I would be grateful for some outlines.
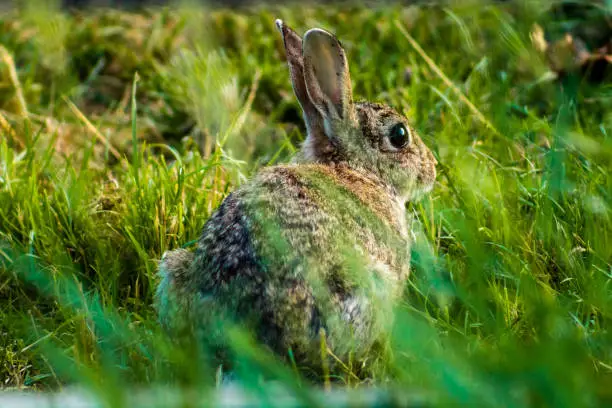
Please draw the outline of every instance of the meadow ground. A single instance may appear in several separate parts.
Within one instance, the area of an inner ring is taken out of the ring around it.
[[[195,241],[207,218],[227,193],[262,166],[288,160],[304,136],[300,110],[291,88],[275,19],[280,17],[299,32],[318,25],[336,33],[347,49],[355,96],[390,104],[407,114],[440,163],[438,180],[432,195],[407,209],[416,215],[412,273],[389,345],[392,352],[368,362],[370,375],[363,379],[349,363],[322,379],[355,387],[374,384],[422,392],[444,402],[499,406],[589,406],[612,402],[612,179],[612,89],[608,82],[590,83],[577,74],[555,80],[530,37],[535,21],[554,34],[571,21],[551,21],[546,2],[506,2],[494,5],[462,1],[453,6],[373,7],[261,7],[239,11],[182,7],[134,12],[103,10],[67,14],[31,0],[21,11],[3,14],[0,25],[0,387],[55,389],[74,382],[100,389],[111,399],[132,385],[175,384],[185,386],[205,378],[214,386],[215,368],[193,364],[188,349],[174,348],[159,331],[151,303],[157,280],[156,265],[163,252]],[[246,381],[256,385],[260,374],[276,376],[306,399],[309,388],[292,373],[238,333],[232,344],[249,369]]]

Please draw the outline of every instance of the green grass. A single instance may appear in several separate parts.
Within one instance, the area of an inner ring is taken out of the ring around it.
[[[156,262],[164,251],[196,240],[203,223],[227,193],[263,165],[287,161],[304,136],[299,107],[293,95],[274,18],[280,17],[301,33],[315,25],[335,31],[347,49],[355,96],[386,102],[407,113],[441,165],[434,193],[409,209],[417,215],[411,277],[398,316],[390,351],[381,361],[372,361],[372,383],[425,392],[445,403],[516,406],[533,405],[576,406],[599,405],[612,400],[612,230],[610,207],[612,203],[612,89],[608,83],[590,84],[578,77],[547,81],[547,64],[529,41],[533,21],[551,25],[544,4],[494,6],[463,2],[447,7],[260,8],[239,12],[183,8],[156,10],[135,14],[109,10],[70,15],[34,6],[0,17],[0,41],[14,61],[18,82],[10,78],[11,63],[5,55],[0,62],[0,385],[49,389],[76,382],[105,390],[110,399],[126,391],[125,384],[214,384],[216,367],[194,365],[189,347],[173,347],[159,331],[151,304],[156,282]],[[280,377],[305,399],[309,394],[303,380],[292,378],[292,367],[273,363],[239,331],[232,340],[254,386],[260,375]],[[367,379],[354,377],[355,366],[334,374],[338,382],[360,387]],[[439,69],[432,68],[395,23],[399,23]],[[409,83],[403,78],[406,67],[413,71]]]

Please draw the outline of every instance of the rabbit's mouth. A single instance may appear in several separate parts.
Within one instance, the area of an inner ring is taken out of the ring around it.
[[[401,198],[404,204],[404,206],[410,203],[416,202],[432,191],[435,183],[435,169],[434,172],[433,177],[420,178],[416,183],[403,194]]]
[[[424,166],[421,172],[418,174],[416,184],[412,190],[412,195],[411,200],[416,201],[420,199],[425,195],[431,192],[434,186],[437,174],[436,167],[436,161],[433,155],[429,151],[430,159],[428,165]]]

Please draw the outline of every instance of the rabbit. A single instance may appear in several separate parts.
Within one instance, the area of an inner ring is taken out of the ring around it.
[[[405,203],[416,201],[432,190],[436,177],[436,159],[404,116],[384,104],[353,101],[351,83],[345,50],[334,34],[319,28],[308,29],[303,38],[279,19],[275,23],[282,36],[293,90],[302,110],[307,132],[305,141],[290,163],[266,167],[228,195],[204,225],[195,252],[179,249],[165,253],[159,265],[160,283],[155,296],[160,323],[170,331],[184,323],[197,327],[204,342],[221,336],[221,328],[212,324],[213,320],[229,319],[253,330],[258,340],[282,357],[292,356],[301,367],[322,368],[321,340],[338,360],[365,360],[389,329],[393,319],[393,308],[399,299],[409,272],[411,235],[407,225]]]

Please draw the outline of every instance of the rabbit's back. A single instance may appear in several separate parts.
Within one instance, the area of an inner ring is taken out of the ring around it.
[[[318,358],[320,329],[324,329],[331,347],[339,354],[369,346],[386,320],[381,316],[388,312],[386,305],[402,286],[398,283],[407,276],[408,250],[404,227],[398,220],[399,205],[391,200],[383,184],[359,171],[342,166],[304,165],[285,165],[265,169],[246,185],[229,195],[204,226],[191,270],[191,284],[203,298],[216,305],[223,305],[224,316],[251,323],[262,341],[283,354],[290,347],[303,359]],[[347,345],[351,333],[357,344]]]

